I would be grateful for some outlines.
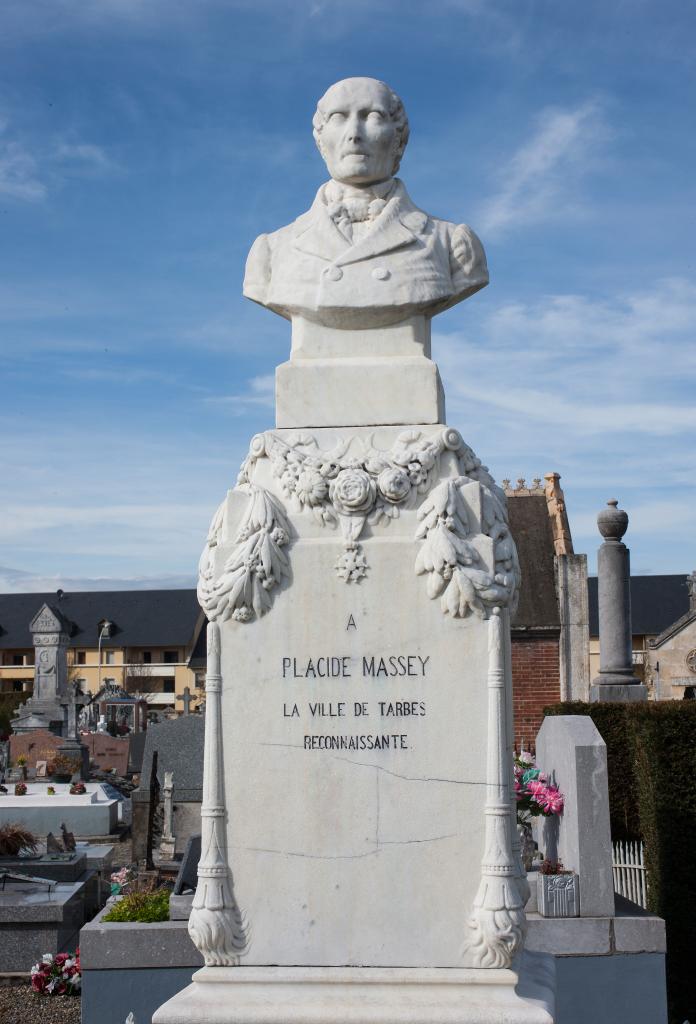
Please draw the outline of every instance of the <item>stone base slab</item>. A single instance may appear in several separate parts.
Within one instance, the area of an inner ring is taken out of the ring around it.
[[[357,357],[341,359],[296,359],[279,365],[276,370],[276,428],[338,427],[445,423],[444,393],[436,364],[426,357],[402,358]]]
[[[509,970],[390,968],[347,968],[261,967],[203,968],[194,974],[192,984],[159,1008],[152,1018],[152,1024],[301,1024],[554,1024],[554,965],[551,957],[525,955],[520,972]]]
[[[594,682],[590,689],[590,702],[630,702],[647,700],[647,687],[643,684],[622,684],[598,683]]]

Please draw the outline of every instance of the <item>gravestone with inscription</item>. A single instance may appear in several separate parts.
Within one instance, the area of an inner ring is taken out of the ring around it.
[[[277,428],[254,436],[237,481],[214,516],[200,564],[199,599],[209,620],[201,858],[188,931],[207,962],[190,987],[156,1011],[156,1024],[197,1021],[551,1021],[548,988],[527,970],[525,996],[516,991],[525,927],[526,880],[516,847],[511,786],[511,696],[509,618],[520,585],[516,550],[508,529],[505,496],[457,430],[445,424],[442,386],[430,353],[430,318],[487,284],[483,246],[468,227],[440,221],[415,207],[395,173],[409,134],[402,102],[383,82],[351,78],[328,89],[314,116],[314,135],[331,175],[310,209],[293,224],[256,240],[247,264],[245,295],[292,320],[292,354],[276,375]]]

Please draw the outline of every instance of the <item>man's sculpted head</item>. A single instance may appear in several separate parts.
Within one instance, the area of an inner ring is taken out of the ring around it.
[[[314,138],[333,180],[356,186],[365,186],[389,179],[397,172],[409,135],[408,122],[402,101],[384,82],[370,78],[348,78],[333,84],[319,101],[313,120]]]

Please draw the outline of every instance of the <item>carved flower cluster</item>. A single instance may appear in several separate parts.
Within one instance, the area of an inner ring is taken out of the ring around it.
[[[350,442],[341,441],[333,450],[326,452],[318,451],[311,437],[300,436],[293,444],[288,444],[276,435],[258,435],[251,443],[249,456],[242,469],[240,480],[248,482],[251,465],[264,454],[271,459],[274,473],[286,495],[296,500],[301,507],[312,509],[318,520],[323,523],[335,523],[337,517],[370,517],[371,522],[398,515],[398,506],[406,504],[418,494],[425,493],[432,484],[439,457],[445,449],[460,451],[466,447],[457,431],[447,429],[432,437],[423,437],[419,431],[403,431],[389,452],[378,450],[369,443],[363,457],[346,456]]]

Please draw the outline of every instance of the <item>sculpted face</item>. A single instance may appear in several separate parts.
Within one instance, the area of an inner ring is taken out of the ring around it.
[[[330,88],[319,102],[318,109],[324,120],[318,138],[319,148],[332,178],[340,182],[357,186],[372,184],[386,180],[393,175],[401,140],[399,127],[392,116],[393,99],[390,90],[381,82],[368,78],[350,78],[337,83]]]

